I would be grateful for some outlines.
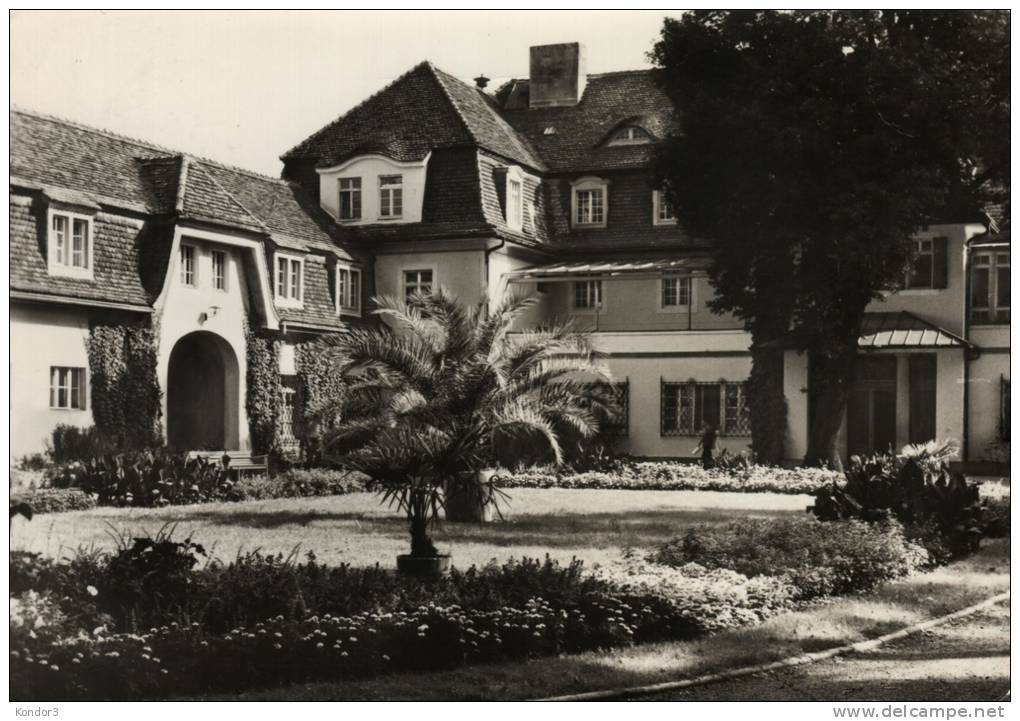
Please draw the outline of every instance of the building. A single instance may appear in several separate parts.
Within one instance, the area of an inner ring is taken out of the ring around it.
[[[584,48],[576,43],[531,48],[528,79],[511,80],[491,93],[483,76],[471,86],[425,61],[284,154],[281,181],[35,114],[12,111],[11,226],[12,246],[13,454],[36,451],[56,423],[90,424],[86,338],[94,325],[126,318],[158,329],[158,373],[167,439],[178,447],[244,448],[247,441],[245,323],[280,341],[279,369],[285,380],[283,424],[291,423],[296,351],[308,339],[361,321],[373,294],[399,295],[441,286],[467,301],[496,303],[508,292],[536,293],[541,300],[525,323],[571,320],[593,330],[627,408],[622,449],[644,457],[689,457],[705,420],[720,428],[720,446],[741,451],[750,443],[744,384],[750,372],[749,337],[738,319],[708,311],[710,244],[689,236],[653,184],[648,166],[656,142],[668,133],[674,110],[646,71],[587,74]],[[862,361],[840,442],[849,454],[938,437],[963,441],[967,459],[982,459],[1008,431],[1009,235],[967,218],[928,228],[917,236],[918,258],[900,290],[873,304],[860,342]],[[806,357],[789,351],[783,373],[789,411],[786,456],[795,463],[806,451],[808,394]]]

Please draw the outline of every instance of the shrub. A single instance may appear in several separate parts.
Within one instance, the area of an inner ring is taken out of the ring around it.
[[[32,508],[34,514],[51,513],[78,510],[87,510],[96,507],[96,501],[94,497],[78,488],[39,488],[29,492],[12,494],[11,499],[11,504],[26,503]]]
[[[907,540],[901,525],[893,520],[872,524],[856,521],[828,523],[808,518],[774,520],[746,518],[723,525],[699,525],[688,529],[686,534],[661,545],[648,560],[680,569],[691,563],[710,569],[729,569],[747,577],[768,576],[784,576],[796,590],[796,599],[802,599],[867,589],[888,580],[905,575],[926,565],[929,560],[926,550]]]
[[[227,495],[227,499],[239,501],[279,498],[312,497],[342,495],[366,490],[366,481],[364,477],[356,473],[331,469],[305,469],[293,468],[270,477],[260,476],[244,478],[233,485]]]
[[[120,506],[160,506],[196,503],[226,498],[233,484],[218,462],[201,457],[188,458],[186,454],[174,454],[162,449],[104,456],[90,461],[72,463],[60,469],[50,481],[57,488],[77,487],[87,493],[95,495],[98,504]]]
[[[77,461],[86,461],[117,450],[113,442],[103,436],[95,426],[89,426],[84,428],[63,424],[59,424],[53,430],[51,436],[51,455],[54,463],[62,465]]]
[[[983,500],[982,517],[982,529],[985,536],[993,538],[1010,537],[1010,499],[1008,495],[1000,498],[991,498]]]
[[[753,464],[745,461],[736,461],[725,466],[706,470],[699,466],[675,462],[617,462],[611,471],[557,474],[550,470],[536,469],[519,472],[502,472],[498,483],[499,487],[584,488],[640,490],[699,490],[809,494],[839,481],[840,475],[833,471],[815,468],[797,468],[791,469]]]
[[[975,551],[981,538],[981,508],[978,485],[967,482],[963,475],[949,472],[949,460],[956,455],[956,448],[948,443],[934,441],[927,444],[905,447],[900,454],[887,453],[864,457],[852,456],[846,474],[846,483],[842,486],[834,485],[818,490],[812,511],[820,520],[854,519],[877,521],[891,514],[904,524],[915,537],[929,539],[924,542],[935,555],[947,552],[954,557]]]
[[[18,459],[17,468],[24,471],[42,471],[46,469],[50,466],[50,460],[45,453],[36,453],[26,455]]]
[[[166,609],[177,609],[183,606],[194,581],[192,571],[205,551],[201,545],[193,543],[189,537],[180,542],[172,540],[173,526],[165,526],[154,536],[128,538],[122,537],[119,542],[119,549],[109,560],[101,577],[97,593],[107,611],[121,618],[158,615]]]

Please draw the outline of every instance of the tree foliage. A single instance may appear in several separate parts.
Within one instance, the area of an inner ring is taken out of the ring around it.
[[[661,86],[679,108],[676,126],[657,154],[656,172],[689,232],[715,242],[713,310],[734,313],[748,324],[755,364],[775,364],[775,354],[789,343],[809,353],[812,389],[809,461],[835,460],[835,438],[846,403],[865,306],[900,280],[913,250],[908,238],[925,224],[981,220],[983,203],[1002,200],[1009,179],[1009,16],[1003,12],[851,11],[695,11],[666,22],[652,54]],[[752,424],[762,427],[781,387],[752,385]]]
[[[500,445],[521,440],[549,448],[557,463],[563,460],[562,434],[567,428],[586,437],[596,433],[600,408],[592,399],[592,381],[606,378],[586,335],[563,326],[510,335],[513,319],[535,303],[530,298],[511,298],[487,315],[484,304],[469,308],[440,291],[433,294],[415,295],[406,302],[389,297],[376,298],[377,314],[387,323],[376,328],[356,328],[322,339],[337,375],[345,380],[346,392],[319,412],[343,419],[328,435],[325,449],[341,464],[369,475],[383,495],[407,513],[412,537],[412,556],[436,555],[427,531],[442,507],[444,486],[468,481],[479,470],[492,464]]]

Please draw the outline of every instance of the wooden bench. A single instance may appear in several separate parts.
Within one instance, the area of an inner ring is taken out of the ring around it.
[[[251,451],[193,451],[188,454],[189,459],[202,457],[212,462],[221,464],[225,467],[228,473],[236,472],[236,478],[240,481],[245,472],[260,473],[264,474],[268,472],[268,457],[264,455],[253,455]]]

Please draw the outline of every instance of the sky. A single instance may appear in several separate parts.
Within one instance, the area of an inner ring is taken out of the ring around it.
[[[528,75],[528,48],[532,45],[579,41],[586,45],[589,73],[649,67],[647,56],[662,26],[664,11],[526,11],[512,12],[398,11],[384,12],[182,12],[14,11],[11,16],[11,105],[42,112],[275,176],[281,171],[278,156],[424,59],[467,81],[481,73],[491,78],[490,90],[507,78]]]

